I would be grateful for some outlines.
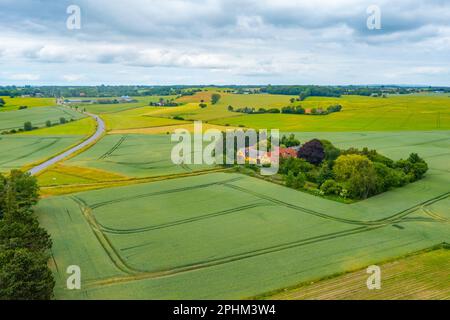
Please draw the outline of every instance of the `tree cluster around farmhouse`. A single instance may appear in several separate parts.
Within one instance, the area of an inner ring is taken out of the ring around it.
[[[364,199],[418,180],[424,176],[428,169],[427,163],[415,153],[411,153],[408,158],[395,161],[380,154],[375,150],[351,148],[343,150],[336,148],[330,141],[314,139],[305,143],[300,148],[300,142],[293,134],[288,137],[283,136],[281,140],[282,147],[291,148],[297,146],[298,150],[296,157],[288,156],[280,156],[280,173],[286,186],[339,200],[353,200]]]

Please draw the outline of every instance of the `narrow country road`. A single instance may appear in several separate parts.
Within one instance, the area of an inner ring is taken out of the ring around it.
[[[34,175],[40,172],[73,154],[79,150],[95,142],[105,131],[105,125],[102,119],[98,116],[94,114],[88,113],[84,113],[97,121],[97,129],[95,133],[90,137],[86,140],[68,150],[63,153],[56,156],[29,170],[28,172],[32,175]]]

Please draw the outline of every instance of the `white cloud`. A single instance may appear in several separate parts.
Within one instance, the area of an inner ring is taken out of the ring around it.
[[[9,79],[14,80],[20,80],[35,81],[40,79],[40,75],[36,74],[23,73],[19,74],[13,74],[9,76]]]
[[[68,82],[73,82],[81,80],[85,78],[85,76],[80,74],[67,74],[62,76],[63,79]]]

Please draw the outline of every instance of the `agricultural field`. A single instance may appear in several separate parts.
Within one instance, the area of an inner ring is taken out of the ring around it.
[[[83,137],[78,135],[35,136],[21,135],[4,135],[0,137],[0,172],[7,172],[12,169],[19,169],[36,162],[42,161],[56,154],[81,141]]]
[[[46,98],[24,97],[15,97],[13,98],[4,96],[0,96],[5,102],[5,105],[2,107],[0,107],[0,111],[12,111],[16,110],[22,106],[27,106],[28,108],[41,107],[45,107],[56,106],[56,102],[55,98]]]
[[[217,104],[212,105],[210,101],[213,90],[198,92],[192,96],[184,96],[174,101],[183,104],[177,107],[157,108],[148,108],[146,113],[140,111],[136,111],[142,115],[167,118],[180,117],[186,120],[200,120],[219,125],[240,126],[255,128],[277,128],[284,131],[358,131],[411,130],[445,130],[450,128],[450,98],[446,95],[391,95],[386,98],[377,97],[345,96],[339,98],[309,97],[305,101],[290,103],[291,98],[297,98],[296,96],[259,94],[235,94],[220,92],[221,98]],[[235,108],[249,107],[254,108],[281,108],[289,105],[296,106],[300,105],[305,109],[318,108],[324,108],[336,104],[343,105],[343,111],[324,116],[277,114],[258,114],[250,115],[228,111],[228,106]],[[207,104],[207,108],[200,108],[201,100]]]
[[[220,92],[221,98],[217,104],[213,105],[209,102],[214,91],[203,91],[191,96],[185,96],[174,100],[182,105],[175,107],[149,107],[147,100],[151,99],[157,101],[161,97],[148,97],[134,106],[121,106],[129,104],[105,105],[86,105],[87,110],[100,113],[106,122],[109,130],[137,129],[167,126],[186,123],[186,121],[174,120],[174,116],[186,120],[200,120],[215,125],[237,127],[249,127],[257,129],[269,128],[276,128],[285,131],[326,131],[330,132],[343,131],[398,131],[421,130],[443,130],[450,129],[450,98],[445,95],[392,95],[385,98],[354,96],[344,96],[340,98],[308,97],[305,101],[291,103],[290,99],[296,97],[285,95],[251,94],[235,94]],[[304,108],[324,108],[338,103],[343,106],[343,111],[322,116],[279,114],[245,114],[228,111],[229,104],[235,108],[245,107],[264,108],[280,108],[290,105],[300,105]],[[206,109],[198,106],[203,99],[207,105]]]
[[[37,176],[38,182],[41,187],[62,186],[75,184],[76,185],[90,184],[100,182],[105,182],[127,180],[128,177],[96,169],[62,165],[63,164],[58,164],[43,172]]]
[[[99,114],[105,122],[107,131],[95,144],[38,174],[37,178],[45,196],[37,207],[38,218],[53,238],[51,266],[57,281],[56,299],[130,298],[147,299],[266,298],[282,289],[361,269],[371,264],[387,262],[388,270],[399,270],[390,261],[449,241],[450,201],[450,133],[449,98],[442,95],[415,95],[380,98],[348,96],[341,98],[311,98],[292,104],[310,108],[340,103],[344,110],[325,116],[272,114],[248,115],[228,111],[227,106],[280,108],[290,104],[291,96],[258,94],[240,95],[222,92],[218,103],[211,106],[210,99],[213,89],[177,99],[182,105],[175,107],[148,107],[149,98],[159,100],[159,97],[141,97],[136,105],[86,105],[88,111]],[[193,120],[204,120],[203,129],[215,128],[221,130],[243,126],[259,128],[279,128],[285,134],[293,133],[303,143],[314,138],[327,139],[340,148],[367,147],[396,160],[418,153],[430,166],[424,179],[351,204],[329,200],[256,178],[208,165],[177,165],[171,162],[172,141],[169,132],[182,127],[192,132]],[[0,173],[15,168],[26,169],[67,149],[93,134],[97,127],[95,120],[67,107],[40,107],[0,113],[0,126],[20,128],[26,120],[41,128],[33,131],[0,136]],[[81,266],[83,277],[82,291],[65,290],[66,267],[75,264]],[[44,121],[65,117],[69,120],[73,116],[75,121],[47,128]],[[349,284],[355,283],[362,276],[348,273]],[[310,298],[294,290],[290,298]],[[207,108],[199,108],[200,99],[206,101]],[[371,298],[365,290],[360,297]],[[352,298],[359,295],[346,296],[344,291],[342,298]],[[441,279],[443,273],[432,272]]]
[[[280,108],[289,105],[289,100],[295,96],[279,95],[255,94],[250,95],[225,93],[218,91],[221,96],[220,100],[215,105],[211,104],[211,95],[218,92],[209,90],[196,93],[191,96],[183,96],[174,101],[182,105],[175,107],[156,108],[154,107],[149,109],[148,116],[157,117],[162,117],[171,118],[177,116],[181,117],[187,120],[198,120],[209,121],[217,119],[240,116],[241,114],[228,111],[227,107],[231,105],[238,107],[255,106],[269,108]],[[198,105],[203,101],[208,107],[202,108]]]
[[[186,109],[182,106],[172,110],[168,110],[165,116],[181,116],[189,120],[197,120],[210,121],[225,118],[241,116],[241,114],[228,111],[227,107],[231,105],[236,108],[241,107],[246,107],[250,106],[268,108],[280,108],[290,104],[290,98],[296,98],[296,96],[282,95],[253,94],[249,95],[241,94],[235,94],[220,92],[221,97],[217,104],[211,105],[211,95],[215,92],[211,91],[207,91],[205,92],[200,92],[192,96],[187,96],[177,99],[176,102],[182,103],[186,103]],[[203,99],[208,106],[205,108],[200,108],[199,104]]]
[[[55,125],[51,127],[43,127],[39,129],[20,133],[17,135],[40,135],[44,136],[49,135],[90,135],[95,132],[96,124],[94,120],[90,118],[83,118],[79,120],[62,124]]]
[[[125,129],[112,130],[107,133],[111,134],[167,134],[165,135],[174,133],[178,129],[186,130],[189,132],[193,133],[195,129],[194,122],[189,122],[182,124],[175,124],[163,126],[159,126],[143,128]],[[204,132],[210,129],[216,129],[220,131],[225,131],[228,129],[241,129],[241,128],[226,126],[214,125],[206,123],[202,123],[202,131]]]
[[[161,98],[166,99],[174,99],[176,96],[151,96],[147,97],[130,97],[133,99],[137,100],[137,102],[124,103],[110,104],[78,104],[79,107],[84,108],[89,112],[98,114],[109,113],[114,113],[128,110],[146,106],[151,102],[158,102]]]
[[[383,277],[381,290],[366,290],[365,283],[367,276],[366,270],[355,271],[341,276],[311,284],[306,284],[300,287],[285,291],[266,297],[268,299],[293,300],[315,299],[324,300],[343,300],[362,299],[367,300],[371,299],[382,300],[396,299],[409,300],[428,300],[432,299],[441,300],[450,300],[450,287],[448,281],[441,281],[449,278],[448,267],[450,259],[450,252],[449,247],[430,251],[407,257],[406,258],[380,265],[382,271]]]
[[[138,128],[159,127],[182,124],[188,123],[184,121],[175,120],[162,117],[154,117],[148,114],[150,111],[154,111],[154,109],[159,109],[161,108],[149,107],[143,107],[141,108],[133,109],[117,113],[103,114],[102,118],[105,122],[108,130],[115,130],[134,129]]]
[[[181,173],[186,173],[210,168],[210,166],[204,165],[184,165],[180,166],[171,162],[171,151],[173,146],[170,135],[125,134],[106,135],[102,140],[88,150],[65,162],[65,164],[81,167],[97,169],[114,173],[130,177],[143,177],[158,176]]]
[[[38,206],[38,214],[44,227],[52,234],[54,240],[52,265],[58,281],[56,298],[134,298],[143,299],[250,298],[296,284],[362,268],[370,264],[383,262],[449,241],[449,195],[450,175],[449,164],[450,134],[447,130],[434,132],[312,133],[298,134],[301,140],[313,137],[327,138],[338,146],[376,147],[379,151],[395,159],[408,156],[411,151],[417,152],[429,163],[430,169],[425,178],[408,186],[390,191],[363,201],[350,204],[334,202],[258,179],[234,173],[213,173],[190,177],[90,191],[43,199]],[[81,291],[76,292],[64,290],[66,266],[77,263],[84,272],[84,285]],[[108,135],[120,140],[110,141],[109,145],[114,146],[122,139],[120,135]],[[106,147],[95,152],[94,158],[109,151]],[[143,137],[132,137],[130,148]],[[74,161],[95,149],[95,147],[69,161]]]
[[[72,119],[76,120],[86,117],[81,113],[66,107],[57,106],[59,107],[44,107],[13,111],[0,113],[0,131],[23,128],[25,122],[31,122],[34,127],[45,127],[46,121],[50,121],[54,124],[59,123],[61,116],[68,120]]]
[[[339,98],[327,98],[311,97],[301,102],[296,102],[295,105],[301,105],[305,108],[314,108],[325,107],[335,104],[341,104],[343,107],[342,111],[324,116],[277,114],[263,114],[247,115],[234,112],[233,117],[218,119],[210,122],[214,124],[237,126],[244,126],[258,129],[265,128],[277,128],[284,131],[374,131],[415,130],[450,130],[450,98],[445,95],[428,96],[414,95],[399,95],[386,98],[380,98],[353,96],[346,96]]]

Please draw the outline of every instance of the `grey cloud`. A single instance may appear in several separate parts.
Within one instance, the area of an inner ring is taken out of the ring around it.
[[[175,0],[146,1],[142,0],[114,1],[98,0],[94,1],[80,0],[78,2],[82,10],[82,29],[79,33],[88,38],[130,36],[154,38],[167,37],[178,38],[183,37],[211,38],[231,33],[236,35],[240,33],[244,36],[246,31],[235,27],[240,17],[260,17],[264,23],[280,33],[289,28],[316,29],[328,28],[344,24],[354,30],[356,34],[369,36],[374,35],[366,29],[366,8],[374,1],[364,0],[359,1],[344,0],[339,3],[327,1],[316,2],[313,6],[310,1],[226,0],[193,0],[189,1]],[[65,27],[66,8],[73,1],[48,1],[17,0],[19,1],[2,1],[2,9],[5,18],[1,24],[8,28],[12,26],[18,30],[40,33],[45,32],[67,34]],[[415,30],[427,25],[450,25],[450,5],[444,1],[424,1],[400,0],[395,2],[383,0],[378,2],[382,10],[383,34]]]
[[[360,67],[359,63],[372,64],[380,57],[386,58],[387,63],[379,61],[379,65],[391,66],[402,62],[415,66],[435,57],[438,65],[447,63],[450,46],[450,2],[437,0],[398,0],[394,2],[386,0],[344,0],[338,1],[324,0],[319,2],[288,0],[132,0],[125,1],[99,0],[79,0],[74,3],[81,6],[82,20],[82,30],[70,31],[65,28],[67,6],[75,1],[27,0],[0,0],[3,17],[0,21],[1,36],[18,40],[2,39],[9,45],[0,54],[0,60],[28,64],[32,67],[52,63],[54,69],[71,65],[75,70],[66,74],[77,74],[76,66],[90,65],[99,68],[133,68],[137,72],[143,68],[170,68],[173,73],[181,72],[180,77],[201,79],[210,72],[219,72],[231,80],[251,79],[265,81],[276,79],[291,81],[304,79],[308,83],[340,74],[347,75],[346,71]],[[369,31],[366,26],[366,8],[375,1],[380,5],[382,13],[382,30]],[[448,74],[439,73],[440,79],[448,79]],[[400,70],[393,75],[400,77],[406,73]],[[355,75],[348,75],[349,82]]]

